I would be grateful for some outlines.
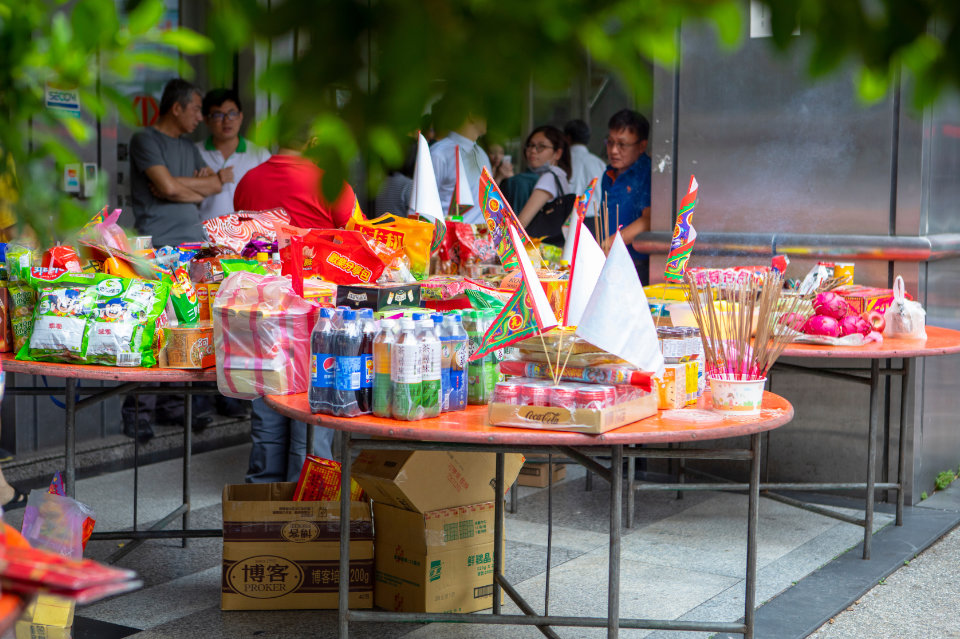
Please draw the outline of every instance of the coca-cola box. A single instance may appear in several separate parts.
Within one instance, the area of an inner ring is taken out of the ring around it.
[[[407,284],[375,285],[371,286],[361,285],[340,285],[337,289],[337,305],[355,308],[368,308],[378,311],[393,307],[417,307],[421,306],[420,283]]]
[[[644,392],[638,398],[612,406],[600,409],[579,408],[569,409],[563,407],[539,406],[493,403],[489,404],[489,422],[493,425],[537,429],[569,431],[592,434],[600,434],[656,414],[658,409],[657,393]]]

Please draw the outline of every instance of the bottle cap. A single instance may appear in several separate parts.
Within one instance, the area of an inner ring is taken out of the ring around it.
[[[426,317],[427,317],[427,314],[423,313],[413,313],[411,318],[415,321],[420,321]]]
[[[401,329],[406,330],[410,330],[415,328],[415,324],[413,319],[405,317],[400,319],[400,325]]]
[[[432,320],[435,324],[438,324],[443,322],[444,317],[443,315],[439,313],[435,313],[430,316]]]
[[[320,313],[321,317],[330,318],[334,317],[334,309],[330,308],[321,308]]]
[[[356,321],[357,313],[354,309],[351,309],[343,311],[343,317],[344,321]]]

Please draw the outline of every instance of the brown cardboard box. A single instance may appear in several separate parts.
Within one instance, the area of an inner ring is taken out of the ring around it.
[[[418,513],[374,502],[374,515],[377,523],[375,604],[379,607],[394,611],[417,612],[471,612],[492,607],[493,552],[495,509],[493,502]]]
[[[556,483],[566,477],[566,465],[563,464],[532,461],[528,459],[521,469],[517,479],[517,483],[522,486],[535,487],[544,487],[548,486],[549,478],[547,471],[548,466],[552,466],[553,478],[553,482]]]
[[[587,409],[577,409],[571,410],[561,407],[533,406],[495,403],[489,405],[489,421],[492,425],[567,431],[591,434],[600,434],[656,414],[658,409],[658,397],[656,393],[645,393],[639,398],[599,410]]]
[[[361,452],[352,466],[351,475],[374,501],[421,513],[447,508],[490,501],[494,499],[495,453],[464,453],[444,451],[415,451],[367,450]],[[515,480],[523,462],[522,454],[505,454],[504,481],[505,491]]]
[[[15,635],[16,639],[71,639],[72,635],[72,627],[62,627],[37,624],[27,621],[20,620],[15,623]]]
[[[223,552],[221,608],[225,610],[302,609],[336,609],[338,604],[339,557],[339,502],[292,502],[295,483],[226,485],[223,492]],[[351,502],[350,587],[350,608],[371,608],[373,601],[373,535],[370,508],[368,502]]]

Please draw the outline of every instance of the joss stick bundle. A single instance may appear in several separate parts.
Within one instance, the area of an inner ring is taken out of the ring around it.
[[[698,282],[696,277],[686,274],[686,280],[689,286],[688,299],[701,332],[707,375],[723,375],[726,379],[745,380],[765,378],[773,364],[796,334],[787,323],[780,322],[779,318],[792,313],[808,316],[813,310],[802,296],[781,297],[783,289],[782,275],[776,271],[735,283],[718,284],[709,282]]]

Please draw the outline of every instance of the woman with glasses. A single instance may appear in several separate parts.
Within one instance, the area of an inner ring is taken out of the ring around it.
[[[519,220],[526,228],[543,221],[537,219],[546,205],[560,197],[571,193],[569,178],[571,171],[571,163],[569,146],[562,132],[554,126],[544,125],[533,130],[527,138],[524,147],[524,154],[529,174],[535,176],[529,195],[524,198],[518,189],[511,188],[511,183],[521,178],[523,174],[505,181],[504,193],[510,199],[509,191],[515,197],[509,201],[516,212]],[[560,225],[567,218],[561,211],[556,215],[563,215]],[[562,245],[562,234],[558,240]],[[522,179],[530,181],[530,176]]]

